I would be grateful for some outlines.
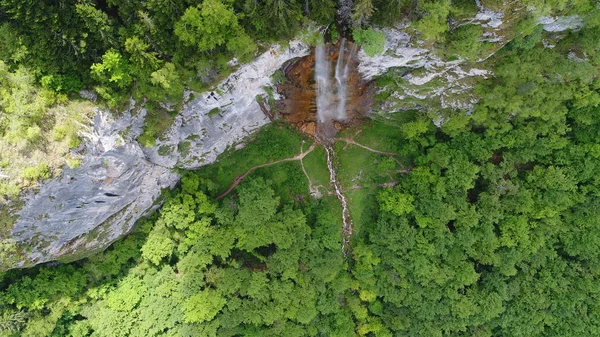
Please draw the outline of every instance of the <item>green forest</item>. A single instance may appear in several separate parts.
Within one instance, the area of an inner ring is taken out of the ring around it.
[[[61,261],[0,273],[0,336],[340,336],[468,336],[483,337],[600,336],[600,176],[600,64],[600,4],[591,0],[526,0],[510,5],[523,11],[510,32],[511,39],[480,64],[494,74],[478,80],[473,89],[478,99],[473,111],[420,109],[394,111],[389,118],[375,112],[372,118],[335,136],[338,177],[346,188],[355,227],[347,256],[342,251],[342,207],[333,194],[312,198],[308,186],[330,184],[323,149],[317,147],[300,160],[276,162],[308,150],[315,141],[281,120],[264,127],[242,150],[225,152],[216,163],[185,173],[176,189],[164,192],[164,205],[138,223],[133,231],[104,251],[79,261]],[[77,166],[77,158],[65,157],[69,149],[79,146],[78,121],[91,113],[92,104],[77,97],[81,89],[95,90],[101,104],[116,112],[129,97],[156,102],[179,102],[184,88],[203,91],[232,71],[228,60],[250,61],[271,43],[290,40],[311,24],[336,26],[339,3],[333,0],[55,0],[0,0],[0,167],[16,171],[12,180],[0,180],[0,201],[15,197],[21,190],[51,176],[59,165]],[[478,13],[475,0],[355,0],[344,25],[366,49],[382,43],[374,29],[409,20],[415,36],[446,58],[459,57],[473,63],[488,50],[477,27],[457,26],[455,22]],[[552,48],[544,47],[549,36],[538,23],[542,15],[581,15],[582,28],[563,32]],[[375,111],[394,98],[392,94],[403,82],[403,69],[394,69],[376,79]],[[265,163],[276,163],[254,170],[228,194],[232,182],[250,168]],[[441,113],[447,121],[439,128],[431,121]],[[487,7],[503,6],[500,0],[482,1]],[[34,159],[18,161],[25,151]],[[350,189],[359,175],[360,186]]]

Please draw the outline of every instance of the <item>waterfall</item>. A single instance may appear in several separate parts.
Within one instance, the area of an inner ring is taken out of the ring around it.
[[[340,46],[338,58],[336,66],[335,76],[337,84],[337,109],[336,120],[342,121],[346,119],[347,85],[349,74],[349,69],[351,55],[356,52],[356,46],[352,45],[351,49],[347,57],[343,58],[346,52],[346,39],[342,39]]]
[[[318,125],[325,126],[326,130],[328,125],[333,128],[332,121],[346,121],[347,85],[351,56],[357,50],[353,47],[348,54],[346,48],[346,40],[342,39],[340,43],[339,53],[336,62],[334,73],[332,71],[326,45],[320,43],[315,49],[315,81],[317,85],[316,94]],[[323,144],[326,152],[327,165],[330,175],[330,182],[334,189],[336,196],[342,207],[342,218],[343,222],[342,235],[342,250],[345,257],[350,249],[349,244],[353,226],[346,198],[342,192],[342,188],[333,166],[333,161],[335,154],[332,147],[333,135],[328,135],[326,131],[321,134],[317,135],[317,139]]]
[[[337,105],[336,120],[344,120],[346,116],[345,109],[346,104],[347,72],[348,68],[347,66],[348,62],[346,62],[346,66],[344,66],[345,39],[342,39],[340,46],[336,67],[335,72],[335,76],[337,87],[336,100],[337,98]]]
[[[329,108],[331,102],[330,96],[331,86],[329,78],[330,70],[330,66],[326,52],[326,46],[323,44],[318,44],[315,49],[315,79],[317,86],[317,94],[316,98],[318,122],[322,123],[330,119]]]
[[[346,52],[346,39],[342,39],[340,46],[334,74],[334,84],[331,78],[331,65],[326,50],[326,46],[322,44],[317,45],[315,49],[315,80],[317,84],[317,109],[318,121],[321,123],[329,121],[346,121],[347,83],[350,71],[349,67],[351,55],[354,49],[349,53]]]

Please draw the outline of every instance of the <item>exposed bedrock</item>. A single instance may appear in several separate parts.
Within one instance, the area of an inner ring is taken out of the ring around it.
[[[374,91],[374,84],[369,80],[365,80],[358,71],[358,60],[355,44],[347,41],[343,43],[340,41],[334,44],[328,43],[323,46],[317,47],[319,53],[312,53],[304,57],[291,60],[282,67],[287,81],[279,85],[277,89],[282,98],[278,103],[278,109],[283,119],[288,121],[295,125],[303,132],[313,135],[317,132],[329,138],[340,128],[357,123],[360,119],[368,116]]]
[[[24,267],[55,260],[72,260],[88,256],[103,249],[130,231],[136,221],[155,207],[159,207],[162,188],[174,188],[180,178],[172,168],[192,169],[214,162],[217,156],[227,149],[241,144],[248,135],[269,122],[257,101],[257,96],[267,97],[265,88],[271,86],[271,75],[289,59],[306,55],[310,51],[307,45],[292,40],[287,47],[274,46],[251,63],[241,66],[212,91],[198,94],[179,113],[171,129],[157,142],[155,148],[142,148],[136,140],[141,134],[146,112],[143,108],[135,114],[133,107],[135,102],[131,102],[131,108],[114,120],[109,114],[99,110],[83,135],[86,140],[85,144],[80,150],[85,153],[81,167],[74,169],[65,168],[58,177],[40,186],[39,190],[23,198],[24,206],[15,214],[16,220],[11,234],[0,233],[0,238],[14,240],[18,248],[18,261],[12,267]]]
[[[261,127],[270,122],[257,101],[257,97],[261,97],[266,100],[268,95],[265,88],[273,85],[271,77],[286,61],[307,55],[310,51],[308,46],[298,41],[290,41],[289,46],[283,47],[276,45],[264,53],[251,63],[243,66],[233,73],[213,90],[199,94],[197,98],[190,101],[178,115],[168,133],[156,142],[156,147],[144,150],[150,161],[162,166],[192,169],[214,162],[219,154],[223,153],[228,148],[240,144],[249,135]]]
[[[152,164],[145,159],[139,145],[131,143],[111,150],[75,169],[66,169],[59,178],[44,184],[36,195],[31,197],[19,214],[19,218],[14,227],[12,237],[23,251],[25,259],[18,266],[24,266],[59,259],[77,259],[107,247],[111,243],[130,231],[137,219],[150,210],[161,193],[161,189],[174,187],[180,177],[169,169]]]

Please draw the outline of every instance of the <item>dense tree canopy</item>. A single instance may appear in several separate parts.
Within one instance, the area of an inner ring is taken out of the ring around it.
[[[165,194],[163,207],[139,223],[133,232],[104,252],[74,263],[59,263],[0,273],[0,336],[511,336],[600,336],[600,287],[600,179],[596,178],[600,165],[600,19],[594,1],[522,1],[522,5],[531,7],[530,15],[515,25],[516,37],[487,60],[480,60],[482,27],[453,21],[478,9],[469,1],[401,1],[357,0],[352,16],[355,38],[369,48],[382,49],[381,36],[368,26],[373,22],[392,24],[400,14],[410,17],[419,39],[440,49],[441,56],[458,57],[490,69],[494,74],[474,84],[477,102],[471,111],[422,109],[396,111],[382,122],[365,125],[357,141],[369,141],[402,156],[411,165],[396,171],[396,157],[360,157],[341,140],[334,145],[340,159],[336,164],[357,228],[347,257],[342,254],[341,209],[334,195],[310,196],[306,171],[325,166],[324,158],[287,162],[254,171],[223,199],[214,200],[250,167],[294,156],[305,140],[280,123],[268,127],[248,146],[199,171],[185,173],[179,187]],[[262,42],[292,36],[306,17],[325,25],[333,23],[336,3],[324,0],[84,1],[49,2],[0,0],[0,36],[9,43],[0,46],[0,147],[33,152],[37,147],[46,147],[45,136],[62,143],[65,151],[77,145],[75,109],[51,110],[67,103],[65,94],[91,85],[110,104],[131,93],[157,100],[176,97],[194,81],[210,81],[231,57],[250,58]],[[539,27],[538,16],[555,13],[585,13],[581,30],[565,32],[548,48],[549,34]],[[49,164],[39,161],[22,170],[19,180],[30,182],[51,176]],[[385,100],[402,82],[400,71],[382,75],[378,99]],[[13,255],[14,242],[0,236],[0,264]],[[1,180],[1,195],[15,194],[14,180]],[[0,168],[6,166],[8,150],[0,152]],[[373,184],[358,185],[359,176]],[[320,177],[328,184],[327,170]]]

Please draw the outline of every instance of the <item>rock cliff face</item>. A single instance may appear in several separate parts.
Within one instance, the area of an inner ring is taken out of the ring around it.
[[[282,68],[287,81],[277,86],[277,91],[283,97],[278,103],[277,109],[283,119],[297,126],[300,131],[313,136],[317,130],[317,105],[316,100],[317,84],[315,80],[315,53],[289,61]],[[367,117],[371,108],[374,85],[372,81],[364,80],[358,70],[359,65],[356,51],[358,47],[351,42],[344,43],[345,53],[341,53],[344,60],[340,60],[340,41],[334,44],[330,43],[325,44],[324,48],[326,59],[331,65],[329,74],[332,78],[338,61],[348,65],[347,83],[345,109],[345,118],[335,123],[337,128],[355,124],[361,119]]]
[[[13,230],[12,238],[18,242],[21,247],[27,246],[30,251],[25,251],[28,261],[22,261],[21,266],[59,259],[77,258],[106,247],[110,243],[129,232],[136,220],[152,207],[160,195],[161,189],[174,187],[178,180],[178,175],[165,168],[152,164],[145,159],[140,147],[136,144],[129,144],[108,151],[78,168],[65,170],[60,178],[43,185],[38,193],[27,201]]]
[[[200,94],[185,106],[176,118],[171,128],[163,138],[156,141],[156,147],[145,150],[149,160],[161,166],[193,169],[214,162],[219,154],[223,153],[226,149],[241,143],[249,134],[268,123],[269,119],[262,110],[257,101],[257,96],[266,100],[268,95],[264,88],[272,86],[271,76],[288,60],[306,55],[310,52],[309,46],[297,41],[291,41],[287,47],[274,46],[251,63],[243,66],[232,74],[212,91]]]
[[[38,191],[26,197],[24,206],[20,211],[11,236],[21,251],[22,260],[15,266],[22,267],[58,259],[76,259],[105,248],[111,243],[128,232],[137,220],[155,205],[163,188],[173,188],[180,177],[168,168],[155,165],[147,160],[140,146],[135,140],[141,132],[145,111],[132,116],[130,108],[117,120],[111,119],[109,115],[99,110],[85,134],[86,142],[84,146],[86,153],[82,165],[74,169],[65,168],[59,177],[42,185]]]
[[[25,267],[58,259],[66,261],[81,258],[103,249],[130,231],[135,222],[142,216],[159,205],[161,192],[166,188],[174,188],[180,177],[172,169],[177,167],[191,169],[214,162],[217,156],[228,148],[238,145],[252,132],[269,122],[256,100],[256,96],[267,97],[265,88],[272,85],[270,77],[285,61],[310,53],[308,46],[293,40],[287,47],[274,46],[252,63],[242,66],[219,85],[211,92],[197,94],[199,98],[191,100],[177,117],[172,127],[154,148],[144,149],[135,141],[141,135],[146,111],[142,109],[134,114],[133,106],[116,119],[111,119],[110,114],[99,111],[84,134],[86,141],[81,150],[85,152],[83,164],[77,169],[64,169],[60,176],[42,185],[39,190],[25,197],[23,207],[16,214],[16,220],[10,237],[18,247],[19,261],[12,267]]]

